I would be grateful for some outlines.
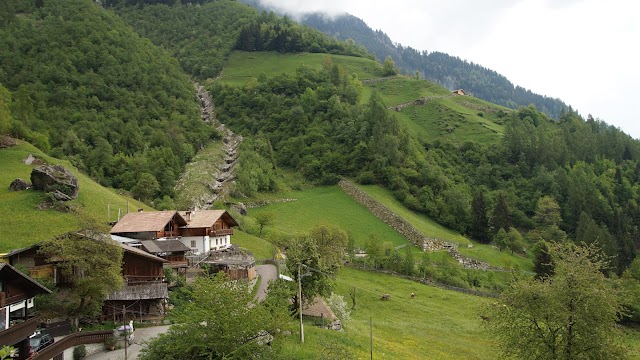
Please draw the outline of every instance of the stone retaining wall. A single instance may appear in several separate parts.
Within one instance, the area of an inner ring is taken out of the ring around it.
[[[501,270],[500,268],[494,267],[481,261],[466,257],[459,253],[457,244],[440,239],[427,237],[400,216],[396,214],[347,180],[341,180],[338,184],[343,191],[366,208],[375,216],[398,232],[415,245],[422,248],[425,251],[434,251],[446,249],[451,256],[461,264],[464,268],[486,270]]]

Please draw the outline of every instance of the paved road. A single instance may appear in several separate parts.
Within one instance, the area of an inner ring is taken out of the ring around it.
[[[165,326],[158,326],[142,328],[136,328],[134,335],[135,338],[132,344],[129,345],[127,349],[127,358],[130,360],[137,359],[141,349],[146,346],[145,342],[158,335],[167,331],[171,327],[167,325]],[[84,358],[86,360],[120,360],[124,359],[124,348],[112,351],[102,351],[98,353],[90,355]],[[67,357],[65,353],[65,359],[72,359],[72,356]]]
[[[268,265],[260,265],[256,266],[256,272],[260,277],[260,284],[257,292],[256,293],[256,300],[263,301],[266,297],[266,291],[268,286],[268,282],[272,280],[276,281],[277,277],[277,270],[275,266],[267,264]]]

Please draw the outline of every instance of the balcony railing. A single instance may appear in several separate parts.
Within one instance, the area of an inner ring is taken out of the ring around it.
[[[0,331],[0,344],[7,345],[12,345],[24,340],[34,333],[40,323],[40,318],[35,317],[26,321],[16,324],[5,330]]]
[[[210,230],[210,236],[220,236],[229,235],[233,235],[233,229],[217,229],[215,230]]]
[[[102,343],[108,338],[113,336],[113,330],[100,330],[102,331],[84,332],[77,332],[65,337],[31,356],[30,360],[44,360],[53,358],[59,354],[63,353],[65,349],[84,344]]]
[[[143,284],[152,283],[160,283],[164,281],[164,273],[163,275],[153,276],[138,276],[126,275],[124,276],[126,284],[127,285]]]

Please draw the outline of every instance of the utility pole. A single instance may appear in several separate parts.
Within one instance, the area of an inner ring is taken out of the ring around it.
[[[372,317],[370,317],[370,359],[373,360],[373,346],[372,329]]]
[[[301,343],[304,343],[304,331],[303,327],[302,306],[302,296],[301,275],[301,264],[299,264],[298,269],[298,295],[299,309],[300,331],[300,339]]]
[[[125,321],[125,315],[126,309],[124,304],[122,307],[123,323],[123,327],[125,335],[124,342],[124,346],[125,360],[128,360],[127,348],[128,336],[128,332]]]

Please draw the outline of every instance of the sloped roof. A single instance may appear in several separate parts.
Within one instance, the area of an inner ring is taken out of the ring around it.
[[[163,252],[185,252],[191,249],[178,240],[145,240],[140,242],[144,249],[148,252],[153,254]]]
[[[127,214],[116,223],[111,230],[110,233],[148,232],[154,231],[162,231],[175,215],[179,226],[187,225],[187,222],[174,210],[167,210],[165,211],[136,212]]]
[[[51,290],[45,287],[30,277],[22,273],[12,266],[8,264],[0,262],[0,280],[6,281],[11,280],[16,280],[20,282],[27,289],[34,295],[51,293]]]
[[[317,317],[319,318],[323,316],[327,319],[335,321],[336,317],[330,308],[326,304],[324,300],[320,297],[315,297],[313,303],[303,307],[302,314],[306,316]]]
[[[120,243],[118,243],[123,249],[124,251],[129,252],[133,254],[145,257],[153,260],[159,262],[164,263],[169,262],[166,260],[161,258],[142,250],[137,248]]]
[[[233,226],[238,226],[238,224],[234,218],[225,210],[203,210],[199,211],[191,211],[189,215],[187,211],[179,211],[180,215],[187,221],[187,225],[182,228],[209,228],[213,226],[216,221],[222,217],[224,221]]]

